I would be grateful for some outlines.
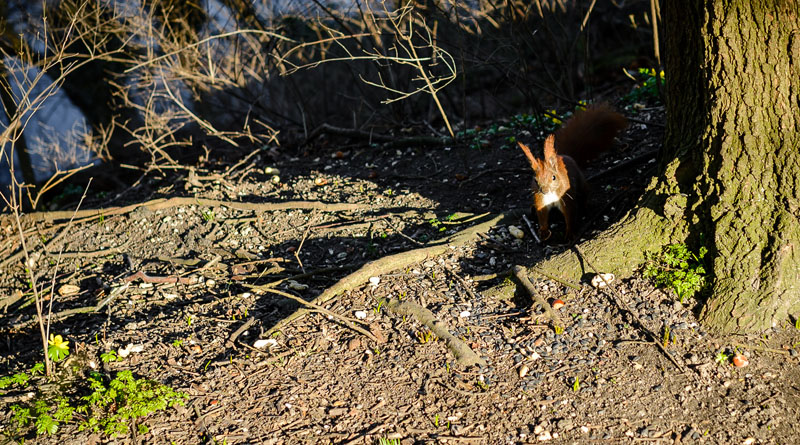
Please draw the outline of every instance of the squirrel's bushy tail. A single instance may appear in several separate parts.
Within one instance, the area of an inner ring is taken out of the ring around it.
[[[567,121],[566,125],[557,131],[555,145],[558,155],[567,155],[574,159],[579,165],[583,166],[603,152],[608,150],[612,147],[614,137],[628,125],[625,117],[615,111],[608,104],[599,104],[590,106],[585,110],[576,113]]]

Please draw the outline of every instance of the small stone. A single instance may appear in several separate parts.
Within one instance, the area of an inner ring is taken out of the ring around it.
[[[557,428],[558,428],[565,431],[568,430],[572,429],[574,425],[574,422],[570,419],[565,419],[567,418],[559,420],[556,424]]]
[[[524,232],[519,228],[515,226],[508,226],[508,231],[514,238],[519,239],[523,239],[524,236]]]
[[[58,291],[59,295],[64,296],[76,294],[81,290],[78,286],[70,284],[65,284],[60,287],[59,287]]]
[[[303,290],[307,290],[309,286],[305,284],[300,283],[294,280],[289,280],[288,283],[289,288],[293,290],[301,291]]]
[[[372,286],[377,286],[380,282],[380,277],[375,276],[369,278],[369,281]]]
[[[366,318],[367,316],[367,312],[362,310],[355,311],[355,313],[354,314],[356,318],[362,320]]]
[[[521,366],[518,372],[519,372],[519,376],[520,378],[524,378],[528,373],[529,371],[529,367],[526,365],[522,365],[524,366]]]

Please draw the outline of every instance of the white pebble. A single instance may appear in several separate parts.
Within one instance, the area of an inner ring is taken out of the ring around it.
[[[594,276],[591,280],[591,285],[596,288],[604,288],[608,284],[614,281],[615,275],[611,273],[602,273]]]
[[[367,312],[362,310],[358,311],[354,311],[356,312],[354,314],[356,318],[362,320],[366,318],[367,316]]]
[[[271,338],[269,339],[260,339],[255,341],[253,345],[253,347],[257,348],[258,349],[264,349],[264,348],[277,346],[277,340]]]

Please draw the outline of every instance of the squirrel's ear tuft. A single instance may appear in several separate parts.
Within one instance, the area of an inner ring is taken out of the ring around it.
[[[534,171],[539,171],[536,169],[540,168],[540,163],[532,154],[528,146],[518,141],[518,145],[523,151],[530,164]]]
[[[546,139],[544,145],[544,154],[545,160],[552,159],[556,158],[557,155],[554,147],[555,135],[551,134]]]

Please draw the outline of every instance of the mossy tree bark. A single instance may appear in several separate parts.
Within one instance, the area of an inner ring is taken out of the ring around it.
[[[657,250],[661,245],[681,241],[695,249],[706,245],[712,260],[709,297],[701,312],[701,319],[710,329],[722,332],[756,332],[800,315],[800,23],[798,1],[758,1],[754,0],[701,2],[690,0],[671,0],[664,3],[664,22],[667,112],[667,135],[660,159],[660,175],[652,181],[635,209],[604,233],[581,246],[582,253],[599,269],[625,275],[643,260],[643,250]],[[574,279],[578,272],[591,272],[569,251],[538,266],[549,273],[568,272]]]

